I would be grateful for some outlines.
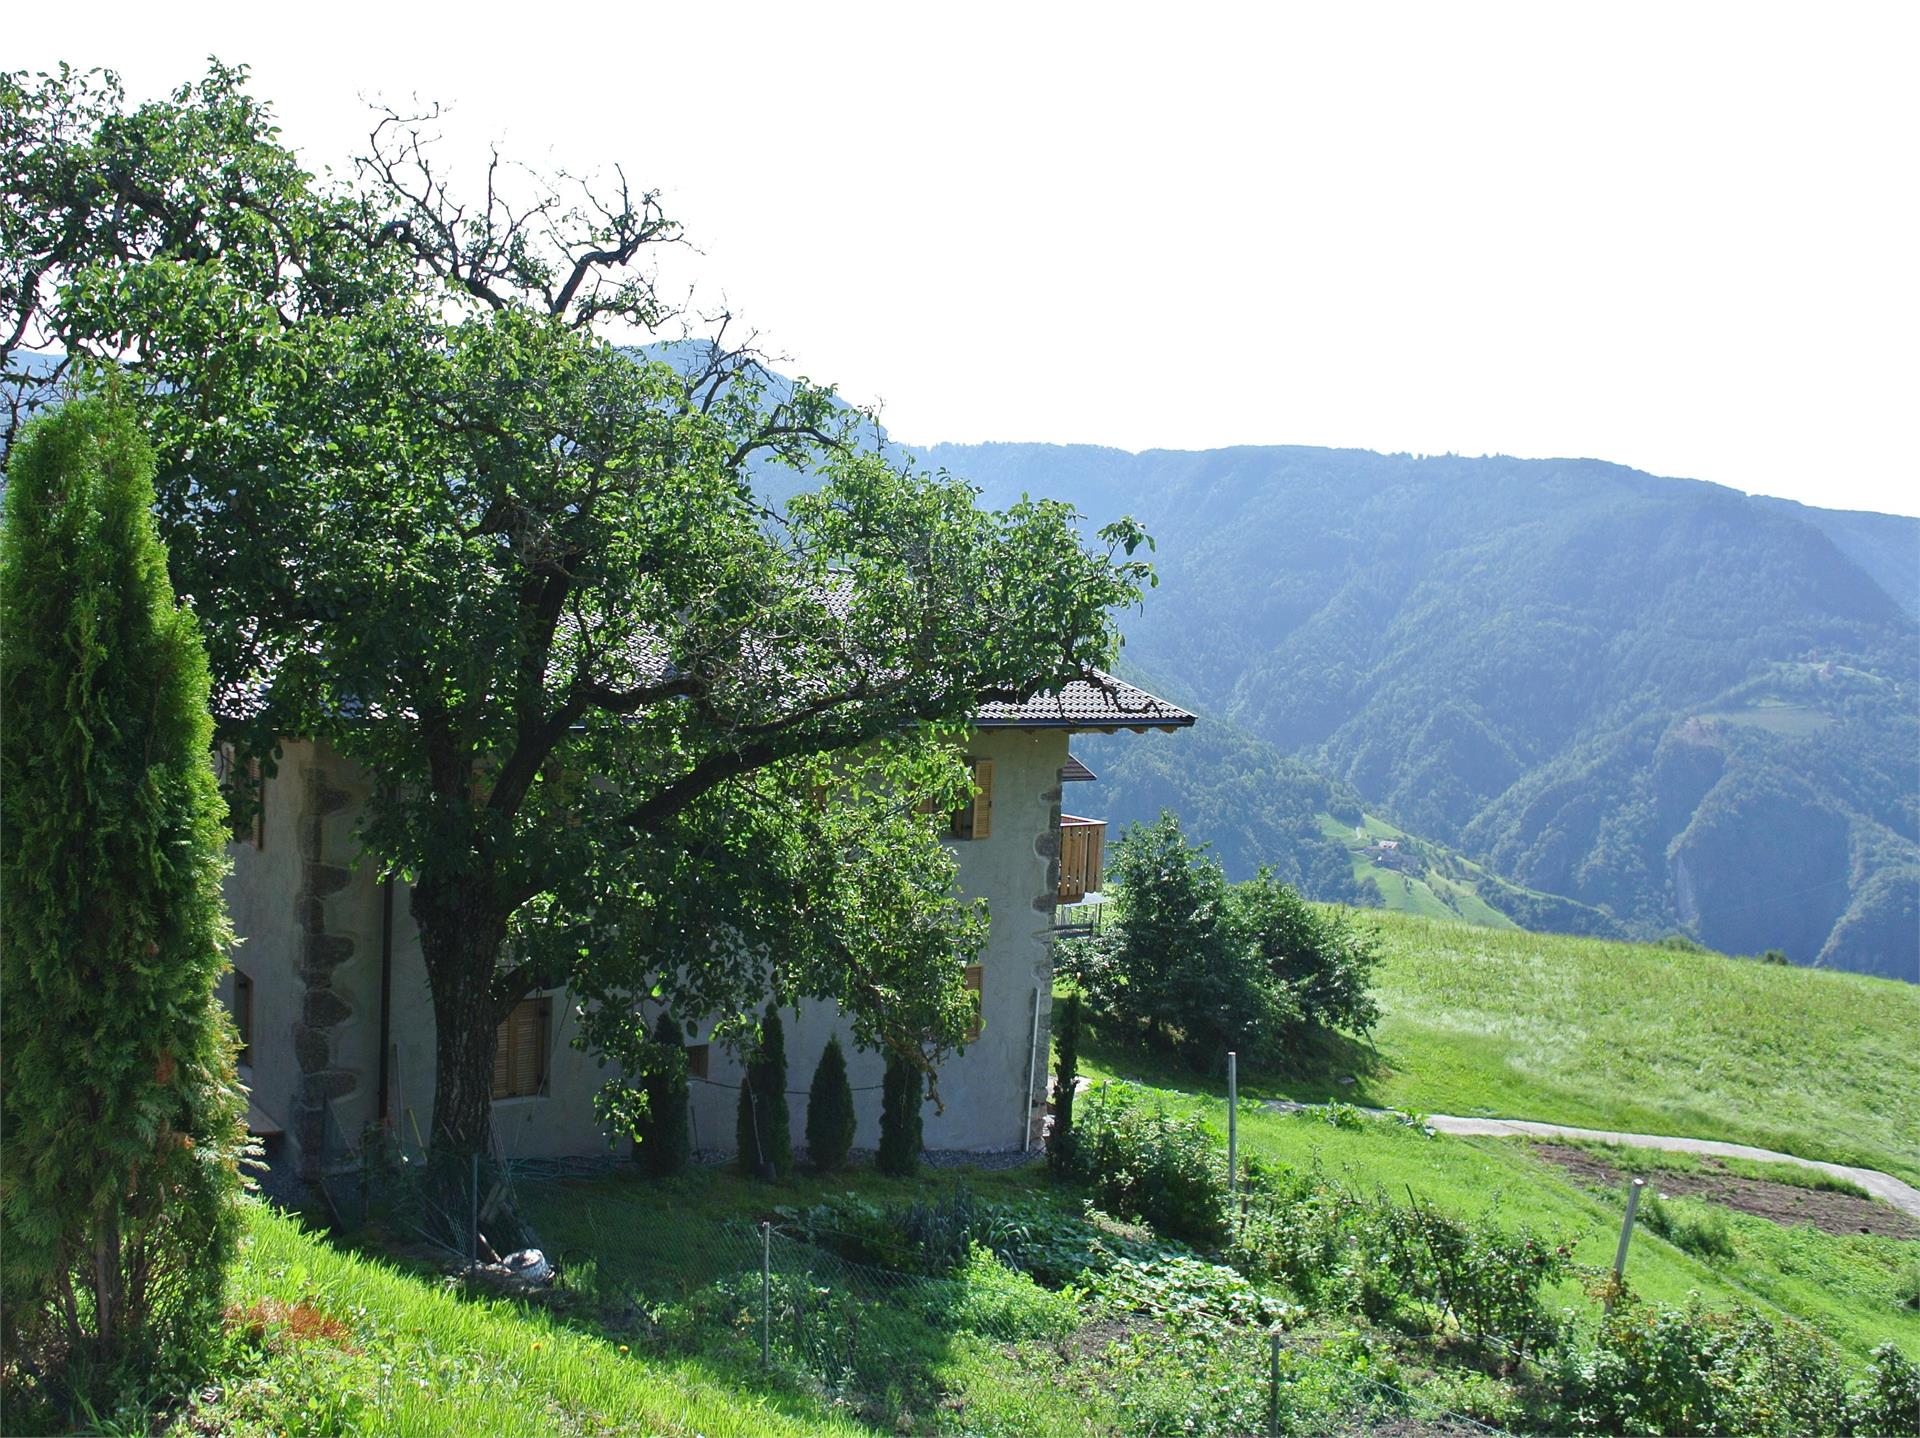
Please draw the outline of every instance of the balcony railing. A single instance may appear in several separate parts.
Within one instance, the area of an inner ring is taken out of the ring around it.
[[[1061,820],[1060,858],[1058,902],[1063,905],[1081,904],[1089,893],[1096,894],[1100,891],[1106,825],[1104,821],[1063,814]]]

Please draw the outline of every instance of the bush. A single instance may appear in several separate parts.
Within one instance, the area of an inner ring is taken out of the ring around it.
[[[1730,1226],[1724,1213],[1713,1205],[1693,1200],[1668,1200],[1655,1193],[1642,1205],[1641,1215],[1648,1228],[1683,1250],[1708,1261],[1728,1260],[1735,1256]]]
[[[786,1090],[786,1063],[783,1026],[776,1007],[769,1002],[743,1078],[737,1112],[736,1134],[741,1168],[747,1175],[767,1179],[786,1179],[792,1172],[793,1160]]]
[[[1073,1128],[1073,1117],[1078,1083],[1077,1054],[1082,1002],[1079,994],[1071,994],[1063,1001],[1056,1040],[1058,1054],[1053,1097],[1053,1118],[1047,1141],[1047,1158],[1050,1169],[1057,1174],[1070,1175],[1075,1169],[1074,1151],[1077,1141]]]
[[[879,1148],[876,1157],[876,1167],[883,1173],[897,1177],[911,1177],[918,1171],[923,1142],[924,1077],[918,1062],[905,1055],[890,1052],[884,1076]]]
[[[1354,1312],[1372,1321],[1422,1327],[1449,1316],[1465,1337],[1523,1355],[1554,1346],[1562,1336],[1559,1323],[1543,1302],[1543,1292],[1572,1269],[1568,1248],[1527,1230],[1507,1231],[1485,1221],[1470,1221],[1363,1195],[1309,1173],[1293,1172],[1257,1177],[1260,1188],[1230,1251],[1235,1262],[1252,1276],[1280,1278],[1307,1306],[1320,1312]]]
[[[837,1037],[831,1037],[822,1053],[810,1086],[806,1123],[806,1132],[809,1162],[817,1171],[832,1172],[845,1166],[855,1136],[856,1118],[844,1055]]]
[[[929,1287],[922,1299],[922,1312],[939,1327],[954,1331],[978,1333],[1005,1342],[1064,1339],[1078,1328],[1082,1319],[1079,1290],[1051,1291],[1041,1287],[1031,1277],[1012,1268],[985,1247],[974,1244],[965,1263],[950,1284]]]
[[[244,1103],[234,1077],[235,1031],[214,994],[233,943],[222,900],[227,813],[214,778],[207,660],[191,609],[175,602],[152,516],[153,454],[128,410],[110,400],[79,399],[32,423],[11,455],[0,551],[0,923],[0,1135],[0,1347],[8,1375],[37,1374],[83,1404],[129,1375],[183,1374],[219,1332],[224,1269],[237,1241]]]
[[[1909,1431],[1915,1416],[1910,1408],[1895,1427],[1880,1427],[1876,1408],[1887,1394],[1871,1378],[1867,1390],[1849,1395],[1839,1354],[1832,1344],[1797,1323],[1776,1324],[1749,1310],[1709,1311],[1697,1302],[1682,1308],[1638,1302],[1630,1293],[1621,1296],[1603,1318],[1592,1345],[1564,1356],[1554,1376],[1562,1411],[1559,1426],[1573,1432],[1690,1435],[1729,1433],[1779,1435]],[[1891,1394],[1898,1401],[1900,1380],[1894,1377]]]
[[[1200,1244],[1216,1243],[1225,1236],[1228,1216],[1224,1178],[1224,1159],[1215,1137],[1199,1119],[1174,1117],[1103,1086],[1096,1098],[1081,1109],[1074,1155],[1074,1175],[1088,1182],[1097,1206],[1117,1216],[1146,1223],[1162,1234]]]
[[[1236,945],[1244,947],[1265,968],[1265,977],[1285,990],[1304,1025],[1365,1036],[1377,1025],[1380,1014],[1370,989],[1381,958],[1378,948],[1343,912],[1314,908],[1263,867],[1256,878],[1231,889],[1229,913]]]
[[[992,1207],[982,1203],[968,1190],[960,1187],[932,1202],[882,1205],[848,1195],[831,1199],[803,1210],[781,1210],[781,1214],[805,1240],[854,1261],[876,1267],[931,1276],[953,1275],[966,1266],[975,1241],[991,1228]]]
[[[1119,921],[1106,933],[1061,945],[1060,970],[1075,980],[1097,1012],[1139,1032],[1155,1047],[1181,1047],[1193,1064],[1211,1068],[1231,1049],[1253,1064],[1279,1063],[1307,1040],[1337,1028],[1364,1035],[1379,1019],[1369,988],[1379,959],[1375,945],[1342,915],[1317,911],[1266,870],[1248,884],[1229,886],[1218,862],[1186,839],[1175,816],[1165,812],[1152,826],[1131,825],[1115,847],[1111,871],[1119,896]]]
[[[682,1172],[690,1162],[689,1088],[686,1059],[680,1026],[664,1011],[656,1023],[653,1039],[657,1049],[641,1082],[648,1102],[636,1136],[635,1157],[650,1174],[663,1177]]]
[[[1849,1412],[1854,1432],[1864,1435],[1891,1435],[1920,1431],[1920,1366],[1905,1356],[1893,1343],[1885,1343],[1874,1350],[1864,1378],[1849,1394]]]

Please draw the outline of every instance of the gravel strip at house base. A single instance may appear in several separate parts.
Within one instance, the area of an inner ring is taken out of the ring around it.
[[[986,1171],[1011,1170],[1044,1162],[1044,1151],[1037,1149],[1026,1151],[1016,1150],[986,1151],[930,1149],[922,1151],[922,1162],[929,1168],[944,1170],[976,1169]],[[696,1166],[717,1167],[736,1162],[733,1153],[714,1149],[703,1149],[693,1152],[692,1161]],[[856,1148],[849,1152],[847,1167],[852,1168],[872,1168],[876,1155],[876,1150]],[[807,1161],[805,1148],[795,1148],[795,1163],[803,1167]]]

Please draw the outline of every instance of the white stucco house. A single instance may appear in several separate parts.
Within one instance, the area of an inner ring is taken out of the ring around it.
[[[274,1165],[309,1178],[346,1159],[369,1130],[383,1129],[406,1149],[424,1148],[433,1109],[434,1021],[418,937],[403,887],[357,861],[355,827],[372,789],[368,775],[325,745],[289,739],[249,835],[233,843],[226,896],[240,945],[222,993],[242,1029],[242,1078],[251,1090],[250,1125],[265,1139]],[[928,1147],[988,1151],[1024,1148],[1038,1136],[1044,1111],[1053,944],[1070,926],[1061,910],[1098,890],[1104,824],[1062,812],[1063,784],[1094,778],[1067,750],[1073,733],[1185,728],[1194,716],[1144,691],[1105,675],[1023,703],[983,706],[966,746],[979,794],[951,825],[961,893],[989,902],[989,939],[966,981],[979,995],[979,1035],[940,1069],[941,1110],[925,1115]],[[494,1133],[501,1158],[584,1156],[626,1151],[631,1141],[603,1130],[591,1100],[607,1076],[594,1055],[573,1049],[574,1020],[564,989],[529,994],[501,1027],[495,1063]],[[846,1044],[861,1146],[877,1142],[882,1057],[851,1048],[846,1023],[831,1004],[806,1003],[787,1022],[789,1089],[804,1090],[828,1038],[838,1031]],[[729,1053],[696,1037],[690,1041],[692,1123],[696,1148],[731,1149],[740,1066]],[[791,1097],[793,1132],[804,1132],[804,1098]]]

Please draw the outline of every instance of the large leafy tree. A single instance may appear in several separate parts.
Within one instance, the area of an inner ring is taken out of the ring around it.
[[[1109,612],[1136,599],[1148,574],[1129,523],[1084,546],[1067,507],[1039,500],[988,513],[960,481],[916,471],[828,388],[774,376],[723,315],[703,317],[703,340],[633,349],[693,324],[656,286],[648,257],[681,237],[652,194],[522,173],[495,156],[469,199],[448,181],[421,122],[380,113],[350,183],[316,183],[283,147],[241,72],[218,66],[168,100],[131,109],[106,75],[9,76],[0,95],[6,190],[0,277],[20,311],[0,325],[0,362],[26,396],[45,367],[22,344],[113,362],[137,377],[164,458],[156,483],[178,584],[202,614],[227,729],[269,759],[275,735],[314,734],[370,767],[378,792],[363,838],[377,859],[407,874],[437,1020],[435,1146],[459,1154],[487,1144],[494,1025],[529,988],[566,983],[583,1005],[588,1040],[619,1059],[648,1042],[633,1014],[646,1000],[747,1022],[764,998],[832,997],[848,1008],[857,1040],[930,1061],[965,1030],[959,956],[979,944],[981,916],[951,899],[952,866],[911,794],[958,797],[951,730],[983,699],[1020,699],[1090,673],[1116,643]]]

